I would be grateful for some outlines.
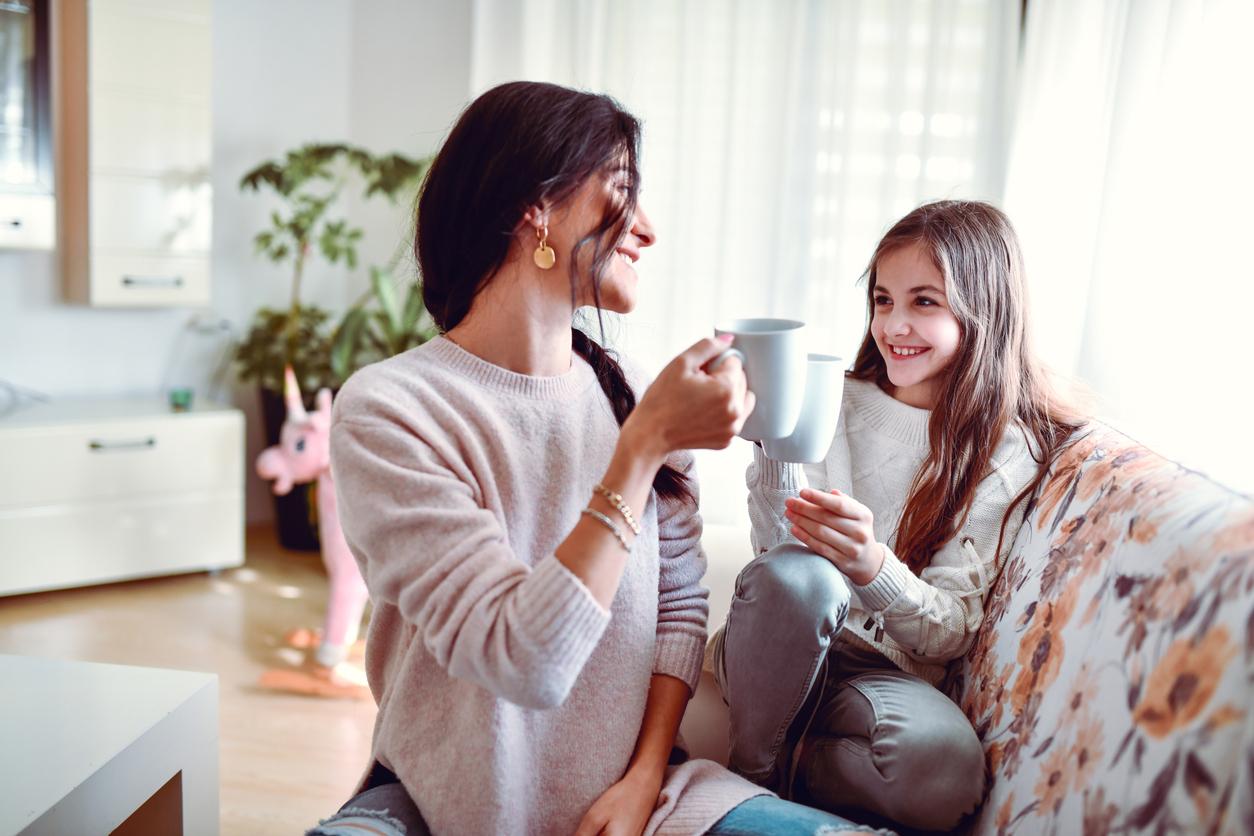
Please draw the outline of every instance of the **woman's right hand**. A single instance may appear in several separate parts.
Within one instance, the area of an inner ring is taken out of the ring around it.
[[[674,451],[685,449],[722,449],[728,446],[754,408],[756,398],[748,389],[740,359],[735,355],[725,358],[712,372],[705,370],[707,365],[730,347],[731,341],[727,337],[705,338],[677,356],[667,365],[644,394],[623,426],[623,434],[647,448],[655,449],[664,457]]]

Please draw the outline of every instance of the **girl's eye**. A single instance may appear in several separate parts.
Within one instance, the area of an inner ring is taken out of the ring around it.
[[[916,303],[920,306],[936,306],[936,302],[926,297],[917,297]]]
[[[880,306],[891,304],[891,299],[885,295],[874,295],[874,301],[875,305]]]

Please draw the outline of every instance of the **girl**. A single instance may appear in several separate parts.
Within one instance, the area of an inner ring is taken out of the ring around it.
[[[430,170],[418,205],[416,245],[426,306],[444,334],[423,346],[363,370],[346,383],[335,403],[331,459],[346,538],[361,566],[374,603],[366,659],[370,685],[379,705],[370,770],[361,793],[315,833],[606,833],[806,832],[845,821],[777,799],[708,760],[668,766],[680,718],[701,670],[708,607],[690,448],[725,448],[754,405],[737,362],[704,367],[728,347],[724,340],[704,339],[674,359],[640,398],[616,359],[571,323],[581,305],[625,313],[635,306],[638,279],[633,266],[656,236],[637,200],[639,122],[610,99],[546,84],[519,82],[488,90],[460,116]]]
[[[984,793],[985,771],[981,743],[959,709],[937,689],[949,662],[967,652],[982,621],[984,600],[1024,515],[1024,500],[1040,484],[1049,463],[1079,426],[1078,418],[1059,406],[1030,350],[1022,258],[1016,236],[1005,214],[984,202],[948,201],[922,205],[893,226],[878,245],[868,268],[869,327],[846,382],[838,429],[826,461],[810,467],[771,461],[758,448],[747,475],[755,560],[741,572],[725,629],[713,641],[716,675],[731,712],[731,766],[748,779],[827,810],[857,810],[914,828],[948,830],[977,807]]]

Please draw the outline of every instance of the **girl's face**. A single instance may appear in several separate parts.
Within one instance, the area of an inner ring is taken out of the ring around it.
[[[563,255],[568,259],[575,244],[598,227],[607,211],[615,209],[627,199],[631,174],[625,170],[614,170],[605,175],[592,177],[579,188],[569,201],[569,209],[564,213],[559,213],[560,231],[550,227],[550,242],[559,255],[559,267]],[[636,307],[638,277],[633,265],[640,257],[642,250],[655,242],[656,236],[646,213],[638,201],[634,217],[630,220],[627,233],[618,246],[603,274],[600,289],[600,301],[602,309],[617,313],[628,313]],[[591,275],[592,245],[587,245],[580,253],[579,275]],[[590,281],[580,291],[577,297],[577,306],[593,305],[596,301]]]
[[[953,359],[959,347],[961,328],[948,303],[943,275],[933,263],[927,251],[917,242],[882,255],[876,266],[876,283],[873,289],[874,312],[871,324],[872,335],[886,364],[888,377],[894,388],[893,397],[912,406],[931,410],[934,406],[938,377]]]

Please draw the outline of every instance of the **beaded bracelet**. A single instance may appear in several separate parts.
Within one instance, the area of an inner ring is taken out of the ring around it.
[[[624,550],[630,552],[630,546],[622,532],[612,520],[604,514],[592,508],[584,508],[581,513],[595,519],[606,527],[616,538],[622,546]]]
[[[594,487],[595,492],[605,498],[618,511],[634,534],[639,535],[641,529],[630,508],[625,502],[621,495],[610,490],[598,482]]]

